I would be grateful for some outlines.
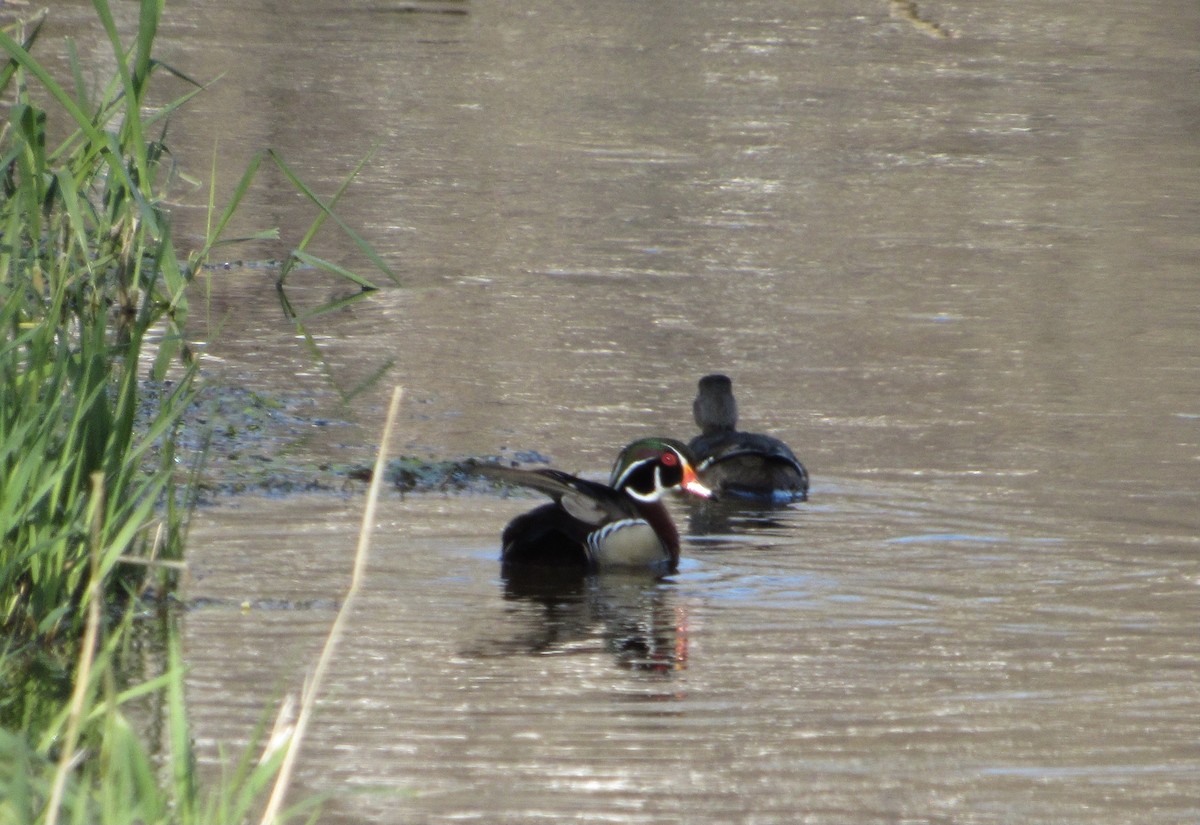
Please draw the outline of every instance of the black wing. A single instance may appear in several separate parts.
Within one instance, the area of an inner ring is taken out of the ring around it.
[[[611,520],[635,515],[635,511],[624,495],[603,484],[579,478],[561,471],[550,469],[526,470],[498,465],[483,465],[477,469],[484,476],[506,483],[529,487],[548,494],[572,516],[590,525],[599,525]]]

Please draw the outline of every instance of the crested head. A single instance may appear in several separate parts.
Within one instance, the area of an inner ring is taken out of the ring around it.
[[[656,437],[641,439],[626,446],[617,457],[610,478],[609,485],[624,492],[636,500],[647,503],[659,501],[668,491],[678,488],[703,498],[711,497],[712,493],[699,482],[694,467],[694,461],[686,445],[679,441],[669,438]]]
[[[693,403],[693,411],[695,422],[705,434],[735,430],[737,421],[737,405],[732,389],[732,383],[730,377],[720,374],[709,374],[700,379],[698,386],[698,393]]]

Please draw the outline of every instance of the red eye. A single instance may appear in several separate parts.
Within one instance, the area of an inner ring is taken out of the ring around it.
[[[678,456],[674,452],[668,451],[661,454],[660,462],[665,466],[676,466],[679,462]]]

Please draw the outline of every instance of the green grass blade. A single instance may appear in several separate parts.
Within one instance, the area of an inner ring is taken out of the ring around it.
[[[375,284],[343,267],[327,260],[319,258],[298,249],[290,253],[294,258],[304,264],[318,268],[336,275],[357,285],[363,289],[373,291],[379,289]]]
[[[113,55],[117,63],[117,69],[124,91],[123,99],[127,115],[122,121],[122,142],[132,150],[132,160],[136,168],[139,185],[128,184],[131,193],[148,191],[151,186],[145,149],[140,108],[145,77],[131,73],[125,50],[107,0],[93,0],[93,5],[109,38]],[[147,6],[153,4],[155,0],[142,0],[141,11],[143,19],[147,14]],[[113,153],[115,157],[121,157],[123,153],[117,148]],[[139,49],[142,36],[139,31]]]
[[[94,126],[89,115],[82,110],[73,99],[25,49],[0,29],[0,47],[9,54],[10,58],[35,77],[63,109],[67,111],[80,129],[95,146],[107,146],[108,142],[101,131]]]
[[[321,212],[313,222],[298,245],[298,249],[304,250],[316,235],[348,187],[359,174],[369,160],[378,151],[379,145],[375,145],[367,154],[363,156],[352,170],[344,179],[328,203],[328,211]]]
[[[215,225],[209,225],[207,241],[193,257],[197,266],[206,261],[213,247],[223,234],[233,216],[237,211],[249,188],[256,176],[261,164],[263,153],[259,152],[252,157],[238,183],[224,210]],[[215,153],[214,155],[213,183],[215,183]]]
[[[139,105],[152,68],[152,47],[164,8],[164,0],[142,0],[136,44],[136,55],[133,70],[133,75]]]
[[[279,154],[273,150],[268,150],[268,154],[291,183],[327,216],[331,220],[335,222],[360,250],[379,270],[383,272],[395,283],[399,284],[399,278],[366,241],[351,228],[335,213],[305,184],[298,177],[287,165]]]
[[[15,75],[20,64],[15,59],[11,58],[0,70],[0,94],[5,94],[9,83]],[[39,34],[47,16],[47,10],[43,10],[39,17],[33,24],[33,29],[24,40],[21,48],[27,52],[31,49]]]
[[[374,370],[354,387],[349,390],[345,395],[347,401],[351,401],[363,392],[375,386],[382,378],[395,364],[395,359],[390,358]]]
[[[83,108],[90,108],[88,90],[84,78],[74,38],[68,38],[66,43],[72,79],[75,86],[75,96]]]
[[[288,301],[285,309],[290,313],[288,317],[296,321],[305,322],[320,316],[338,311],[350,305],[368,298],[369,291],[362,291],[338,298],[302,313],[296,314]]]
[[[88,253],[90,246],[88,235],[88,224],[85,219],[83,206],[76,185],[75,177],[64,170],[60,169],[56,174],[60,193],[61,202],[67,213],[71,237],[80,254],[79,259],[91,275],[92,271],[92,258]]]
[[[170,747],[170,763],[176,795],[175,802],[179,810],[181,823],[192,823],[196,820],[197,798],[193,766],[194,762],[184,696],[184,680],[185,670],[178,633],[173,626],[167,637],[167,673],[170,677],[167,688],[167,717]]]

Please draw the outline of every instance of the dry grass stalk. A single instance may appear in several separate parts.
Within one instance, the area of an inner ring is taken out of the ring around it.
[[[299,711],[293,731],[287,741],[285,754],[269,800],[260,821],[260,825],[271,825],[275,822],[287,791],[294,765],[326,671],[330,662],[364,575],[378,496],[383,482],[388,444],[403,395],[403,387],[396,387],[393,392],[378,451],[363,516],[350,584],[315,666],[306,682]]]

